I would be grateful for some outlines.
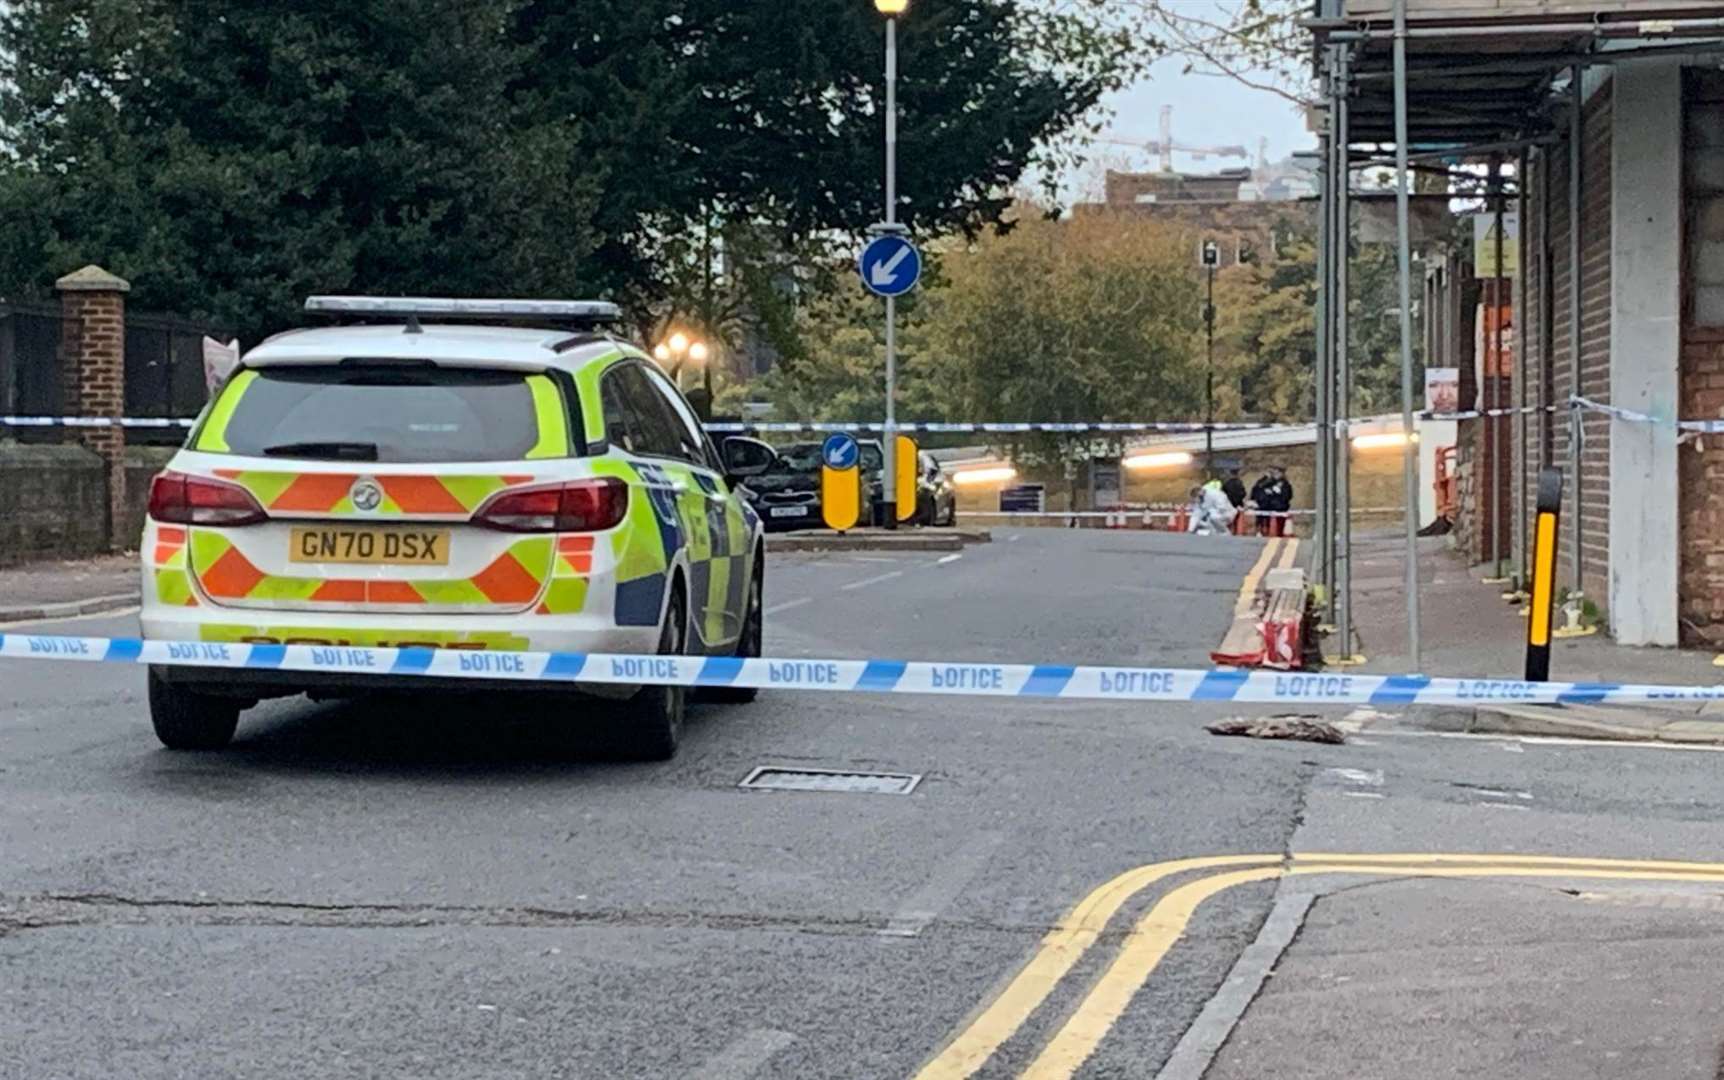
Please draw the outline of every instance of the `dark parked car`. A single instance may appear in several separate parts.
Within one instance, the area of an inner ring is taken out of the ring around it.
[[[917,508],[908,523],[919,526],[955,524],[955,491],[949,479],[930,455],[919,451],[915,463],[899,463],[901,467],[908,465],[917,469]],[[884,525],[882,472],[884,468],[883,448],[879,441],[866,440],[860,442],[863,468],[869,485],[869,499],[871,519],[876,525]]]
[[[954,484],[928,452],[919,452],[918,457],[917,510],[913,522],[918,525],[950,526],[955,524],[956,512],[956,497]]]
[[[823,527],[820,496],[821,446],[817,443],[797,443],[781,448],[776,459],[767,469],[747,479],[745,492],[768,531]]]
[[[747,479],[745,491],[770,532],[798,529],[824,527],[821,500],[821,443],[794,443],[780,449],[773,464]],[[949,525],[955,523],[955,492],[949,480],[929,454],[920,453],[916,462],[918,501],[911,523],[919,525],[938,524]],[[883,446],[878,440],[859,440],[862,475],[866,486],[867,521],[877,526],[884,523],[882,472],[884,468]]]

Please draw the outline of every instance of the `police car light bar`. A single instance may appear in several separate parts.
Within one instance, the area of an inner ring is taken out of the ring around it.
[[[622,312],[616,304],[602,301],[348,296],[310,296],[305,303],[305,311],[314,314],[337,316],[396,317],[416,320],[436,318],[475,319],[530,319],[535,318],[595,323],[620,321]]]

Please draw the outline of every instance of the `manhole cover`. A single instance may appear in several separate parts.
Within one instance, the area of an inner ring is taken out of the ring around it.
[[[755,768],[738,786],[744,789],[877,794],[910,794],[920,782],[921,775],[763,766]]]

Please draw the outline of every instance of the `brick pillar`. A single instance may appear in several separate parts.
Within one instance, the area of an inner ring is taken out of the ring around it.
[[[125,432],[117,423],[124,410],[124,301],[130,283],[91,264],[58,280],[55,285],[61,296],[62,318],[61,354],[63,413],[72,416],[109,418],[117,422],[111,427],[69,429],[70,438],[99,454],[106,468],[108,496],[108,547],[114,551],[125,551],[137,538],[120,535],[121,523],[126,520]]]

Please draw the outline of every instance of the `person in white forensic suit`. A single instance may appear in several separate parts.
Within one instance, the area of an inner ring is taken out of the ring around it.
[[[1218,481],[1212,481],[1208,484],[1192,488],[1191,493],[1192,503],[1189,515],[1188,532],[1201,535],[1228,534],[1237,512]]]

